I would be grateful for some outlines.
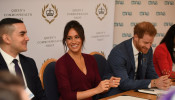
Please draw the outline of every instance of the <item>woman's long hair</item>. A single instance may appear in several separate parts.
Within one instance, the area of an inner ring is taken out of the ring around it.
[[[174,60],[173,54],[175,43],[174,44],[175,36],[175,24],[171,26],[164,37],[160,43],[161,45],[161,43],[165,43],[168,50],[171,56],[173,62],[175,63],[175,58]]]

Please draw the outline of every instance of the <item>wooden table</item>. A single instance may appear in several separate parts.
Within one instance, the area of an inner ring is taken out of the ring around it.
[[[135,92],[134,90],[129,90],[131,91],[128,91],[121,93],[111,96],[104,98],[98,100],[106,100],[119,96],[125,95],[137,97],[148,99],[152,100],[156,100],[157,96],[152,94],[148,94],[139,92]],[[173,84],[171,85],[175,86],[175,79],[172,79]]]
[[[129,91],[128,91],[118,94],[104,98],[98,100],[106,100],[119,96],[125,95],[137,97],[148,99],[152,100],[156,100],[157,96],[155,95],[143,93],[133,91],[135,90],[131,90]]]

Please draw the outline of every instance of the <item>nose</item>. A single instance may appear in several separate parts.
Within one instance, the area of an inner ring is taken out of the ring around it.
[[[25,39],[25,40],[29,41],[29,38],[26,34]]]
[[[72,38],[72,42],[75,42],[77,40],[74,38]]]
[[[150,43],[148,44],[146,44],[146,48],[149,49],[150,48],[152,44]]]

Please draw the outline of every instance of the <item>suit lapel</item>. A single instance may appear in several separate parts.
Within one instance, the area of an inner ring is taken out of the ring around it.
[[[19,53],[19,57],[21,65],[21,66],[24,72],[24,70],[25,62],[20,54]]]
[[[4,59],[1,54],[0,52],[0,70],[8,70],[7,64],[6,63]]]
[[[133,38],[129,39],[128,43],[127,41],[128,51],[127,51],[129,55],[129,58],[131,62],[132,67],[134,70],[135,72],[135,63],[133,51],[132,44],[132,39]]]
[[[25,78],[27,82],[28,85],[28,74],[27,74],[29,70],[27,70],[27,66],[28,66],[26,62],[24,57],[20,54],[19,53],[19,57],[22,69],[24,73]]]

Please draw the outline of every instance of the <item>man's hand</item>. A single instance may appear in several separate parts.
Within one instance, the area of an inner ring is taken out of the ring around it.
[[[172,84],[171,79],[167,78],[169,77],[169,75],[166,75],[162,76],[157,79],[155,79],[151,81],[151,85],[152,87],[156,87],[160,89],[165,90],[169,89]]]

